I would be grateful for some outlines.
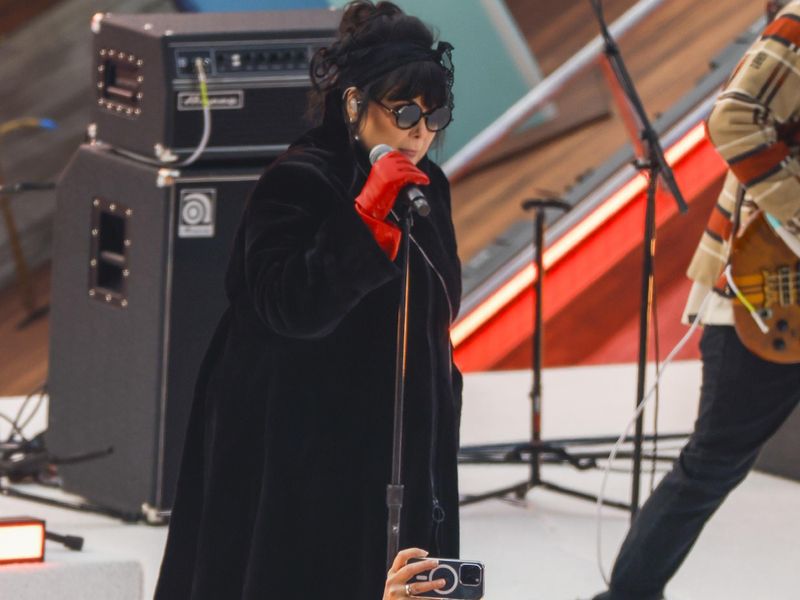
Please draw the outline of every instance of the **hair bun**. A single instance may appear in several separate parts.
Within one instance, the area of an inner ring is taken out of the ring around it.
[[[341,38],[357,38],[360,32],[374,19],[382,17],[391,17],[404,14],[402,10],[392,2],[383,0],[375,4],[370,0],[355,0],[346,5],[339,28],[339,33]]]
[[[368,97],[384,98],[390,91],[411,98],[422,95],[430,106],[446,104],[452,108],[452,65],[444,49],[437,55],[431,48],[435,39],[433,31],[418,18],[405,13],[391,1],[354,0],[344,7],[337,37],[328,47],[317,50],[312,57],[309,72],[312,88],[310,92],[308,116],[311,122],[319,122],[319,118],[329,114],[337,119],[342,106],[341,97],[348,87],[356,87]],[[409,62],[408,54],[420,57]],[[403,56],[399,63],[396,55],[398,51]]]

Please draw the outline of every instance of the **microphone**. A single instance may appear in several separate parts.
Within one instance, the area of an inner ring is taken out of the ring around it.
[[[430,212],[430,206],[422,191],[417,187],[412,185],[404,188],[401,194],[404,194],[413,211],[421,216],[426,217]],[[386,144],[378,144],[372,148],[369,154],[370,163],[373,165],[384,156],[395,149]]]

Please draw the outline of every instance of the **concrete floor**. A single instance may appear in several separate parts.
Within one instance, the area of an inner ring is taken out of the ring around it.
[[[462,556],[486,564],[487,599],[570,600],[589,597],[603,587],[596,563],[597,512],[594,504],[535,489],[521,506],[496,499],[462,509]],[[709,524],[690,557],[668,590],[668,600],[795,600],[800,584],[798,540],[800,536],[800,484],[758,473],[753,473],[733,494]],[[549,370],[544,376],[545,437],[618,434],[626,424],[635,393],[635,369],[630,365]],[[0,498],[0,516],[27,514],[44,518],[55,532],[82,535],[87,540],[83,554],[77,555],[48,542],[47,559],[50,567],[92,562],[109,563],[137,560],[142,566],[144,598],[151,597],[167,530],[162,528],[123,525],[100,516],[86,515],[8,498]],[[462,440],[464,445],[522,439],[526,436],[530,375],[519,372],[467,376]],[[677,363],[666,375],[661,395],[661,432],[689,430],[693,419],[700,369],[696,362]],[[461,470],[462,492],[473,493],[515,482],[526,476],[525,467],[464,466]],[[612,509],[604,511],[602,549],[607,569],[627,528],[627,514]],[[578,472],[564,466],[544,467],[544,475],[556,482],[594,493],[599,489],[601,472]],[[630,477],[624,472],[611,473],[608,495],[624,500],[630,493]],[[62,588],[39,598],[72,598]],[[0,590],[4,574],[20,567],[0,567]],[[622,460],[614,466],[626,471],[628,464]],[[33,596],[13,594],[15,600],[25,600]],[[12,402],[6,400],[0,407],[7,412]],[[42,427],[42,418],[31,427]]]

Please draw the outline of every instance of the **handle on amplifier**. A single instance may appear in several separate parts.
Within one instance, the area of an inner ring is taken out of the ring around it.
[[[129,221],[133,214],[133,210],[119,203],[97,197],[92,199],[91,226],[91,242],[89,288],[88,292],[89,296],[110,305],[125,309],[128,305],[128,280],[130,273],[128,252],[131,245]]]

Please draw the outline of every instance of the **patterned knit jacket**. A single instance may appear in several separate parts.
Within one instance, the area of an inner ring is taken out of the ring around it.
[[[688,277],[704,287],[710,288],[716,284],[728,259],[737,199],[740,194],[743,203],[739,221],[743,224],[756,208],[761,208],[780,221],[784,228],[795,237],[800,233],[800,89],[800,0],[789,3],[765,29],[761,36],[746,53],[720,94],[707,123],[709,138],[730,167],[722,190],[687,272]],[[696,307],[687,306],[687,315],[696,314]]]

